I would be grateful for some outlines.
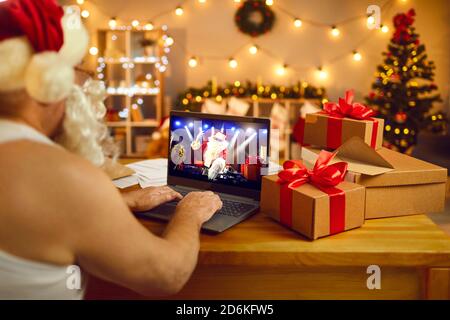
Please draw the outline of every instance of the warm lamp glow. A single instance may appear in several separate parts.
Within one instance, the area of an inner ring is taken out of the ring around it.
[[[77,0],[77,4],[79,5],[83,5],[85,1],[83,0]]]
[[[84,18],[88,18],[90,16],[90,12],[89,11],[85,9],[86,10],[82,10],[81,12],[81,16]]]
[[[169,37],[166,38],[165,43],[166,46],[172,46],[174,44],[174,40],[173,38],[169,36]]]
[[[340,31],[336,26],[332,26],[331,31],[331,35],[335,37],[338,37],[340,35]]]
[[[117,26],[117,21],[115,17],[114,17],[110,19],[108,24],[111,29],[115,29]]]
[[[375,21],[375,17],[372,15],[370,15],[367,19],[367,26],[370,27],[374,25]]]
[[[145,24],[144,29],[147,30],[153,30],[154,28],[154,26],[152,22],[147,22],[149,23]]]
[[[99,51],[98,48],[93,46],[93,48],[92,46],[89,50],[89,53],[94,56],[98,54]]]
[[[287,67],[287,65],[284,65],[277,67],[276,71],[277,75],[281,76],[285,75]]]
[[[199,3],[202,4],[206,3],[206,0],[198,0]]]
[[[295,18],[294,21],[294,25],[296,28],[300,28],[302,26],[302,22],[299,18]]]
[[[134,28],[138,27],[140,23],[139,22],[138,20],[133,20],[131,24]]]
[[[255,55],[258,51],[258,46],[254,45],[252,45],[251,47],[250,45],[249,52],[250,54]]]
[[[358,61],[360,61],[362,58],[362,56],[359,52],[355,51],[353,53],[353,60]]]
[[[274,2],[272,1],[274,0],[266,0],[265,2],[267,6],[272,6]]]
[[[184,12],[183,8],[180,6],[178,6],[175,10],[175,14],[178,16],[182,16]]]
[[[238,64],[238,63],[234,58],[230,58],[228,62],[229,67],[233,69],[237,68]]]
[[[198,64],[198,59],[195,57],[191,57],[188,62],[188,64],[191,68],[195,68]]]
[[[317,72],[319,78],[322,79],[322,80],[327,78],[328,74],[322,67],[319,67],[317,70],[318,74]]]
[[[386,25],[382,25],[380,30],[384,33],[387,33],[389,31],[389,27]]]

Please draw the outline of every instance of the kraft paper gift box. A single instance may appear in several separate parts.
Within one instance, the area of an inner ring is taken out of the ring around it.
[[[361,139],[354,137],[337,150],[337,155],[333,161],[347,161],[348,169],[345,179],[366,187],[365,212],[365,219],[368,219],[439,212],[444,210],[447,175],[447,170],[441,167],[388,149],[383,148],[376,151],[367,146]],[[302,157],[306,163],[313,164],[320,150],[305,147],[302,150]]]
[[[381,148],[383,140],[384,120],[371,117],[374,113],[370,108],[358,103],[353,103],[353,91],[347,91],[345,99],[339,98],[339,104],[333,103],[324,103],[324,111],[316,113],[310,113],[306,115],[304,129],[303,143],[321,148],[334,149],[338,148],[349,139],[355,136],[360,137],[363,141],[374,149]]]
[[[344,181],[332,188],[327,190],[319,188],[309,183],[290,189],[286,183],[280,183],[278,175],[271,175],[262,177],[262,189],[260,207],[262,212],[284,225],[310,239],[316,239],[322,237],[331,235],[362,226],[364,219],[364,202],[365,192],[364,187],[350,182]]]

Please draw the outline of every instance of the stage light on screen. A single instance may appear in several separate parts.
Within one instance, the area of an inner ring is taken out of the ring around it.
[[[175,125],[178,126],[182,125],[181,124],[181,122],[179,121],[175,121]]]

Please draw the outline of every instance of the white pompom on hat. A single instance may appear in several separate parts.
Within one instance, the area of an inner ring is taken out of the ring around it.
[[[70,94],[74,81],[74,72],[73,67],[81,61],[87,51],[88,37],[86,30],[82,25],[78,10],[71,7],[62,8],[53,0],[10,0],[5,2],[0,2],[0,92],[9,92],[21,89],[25,89],[31,97],[42,103],[53,103],[63,100]]]

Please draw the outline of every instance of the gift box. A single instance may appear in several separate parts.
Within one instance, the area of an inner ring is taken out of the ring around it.
[[[244,164],[242,164],[241,168],[241,172],[246,179],[249,180],[255,181],[259,181],[261,177],[261,167],[262,167],[260,159],[258,156],[250,156],[248,157],[247,157]]]
[[[284,225],[311,239],[315,239],[362,226],[364,219],[364,203],[365,191],[363,186],[354,183],[343,181],[346,169],[346,164],[342,162],[328,165],[334,154],[323,151],[313,169],[309,170],[299,161],[287,161],[283,166],[283,170],[276,175],[263,176],[262,181],[262,187],[260,207],[262,212]]]
[[[384,148],[375,151],[369,147],[360,139],[355,137],[349,140],[337,150],[337,156],[331,161],[346,161],[349,166],[344,180],[362,185],[366,188],[365,209],[365,219],[400,216],[444,211],[447,174],[446,169],[430,163]],[[320,152],[318,149],[303,147],[302,152],[302,157],[307,164],[312,165]]]
[[[384,120],[379,118],[373,118],[374,111],[367,107],[359,103],[353,103],[353,91],[347,91],[345,99],[340,98],[338,104],[334,103],[325,103],[323,111],[317,113],[307,114],[305,119],[303,143],[316,146],[321,148],[336,149],[348,140],[355,136],[359,137],[367,144],[374,149],[381,148],[383,140]]]

